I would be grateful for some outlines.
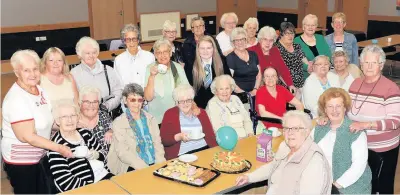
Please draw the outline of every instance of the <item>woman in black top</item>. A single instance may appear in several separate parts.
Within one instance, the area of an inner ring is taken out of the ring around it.
[[[221,58],[219,54],[217,46],[214,40],[211,36],[206,35],[199,38],[196,49],[196,56],[190,78],[188,75],[188,81],[193,87],[195,91],[195,95],[194,100],[198,107],[205,109],[209,100],[214,96],[211,90],[210,86],[213,80],[217,77],[223,74],[227,74],[230,75],[230,71],[227,65]]]
[[[243,28],[240,27],[233,29],[230,39],[235,50],[226,56],[227,62],[234,79],[237,85],[234,91],[240,98],[242,93],[247,92],[254,96],[255,96],[258,89],[261,83],[261,76],[259,68],[259,64],[257,55],[255,52],[246,50],[247,38],[246,32]]]

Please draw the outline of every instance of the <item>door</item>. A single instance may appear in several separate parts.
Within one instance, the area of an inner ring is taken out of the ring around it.
[[[257,1],[255,0],[217,0],[217,33],[219,32],[220,24],[220,19],[223,14],[229,12],[233,12],[237,14],[239,20],[238,23],[239,25],[243,25],[246,20],[250,17],[257,17]]]
[[[322,28],[326,28],[326,21],[328,13],[328,1],[326,0],[298,0],[299,6],[298,23],[298,27],[302,27],[302,21],[305,16],[309,14],[313,14],[317,16],[318,18],[318,27]]]
[[[135,23],[136,19],[135,14],[136,4],[136,0],[88,0],[89,8],[89,17],[90,29],[91,37],[97,40],[116,39],[120,37],[120,31],[124,24],[131,23]]]
[[[369,0],[359,0],[355,1],[351,0],[343,0],[343,5],[342,9],[344,14],[346,14],[346,25],[345,29],[348,30],[367,32],[368,20],[367,21],[369,9]]]

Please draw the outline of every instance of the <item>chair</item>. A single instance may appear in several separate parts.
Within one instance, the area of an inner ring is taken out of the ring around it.
[[[389,76],[395,78],[400,78],[400,75],[397,75],[393,74],[400,71],[392,71],[394,70],[396,66],[395,67],[396,62],[399,62],[400,60],[400,53],[397,53],[392,55],[386,56],[386,59],[393,61],[391,63],[390,61],[389,68]]]
[[[54,194],[58,192],[58,191],[55,185],[52,173],[50,170],[49,161],[47,154],[43,156],[39,162],[40,176],[41,179],[39,187],[39,192],[42,194]]]

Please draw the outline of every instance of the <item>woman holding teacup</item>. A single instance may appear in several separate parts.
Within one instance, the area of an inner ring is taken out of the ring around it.
[[[50,170],[53,176],[55,185],[60,192],[71,190],[80,187],[102,180],[111,178],[113,174],[109,173],[106,164],[106,155],[102,147],[93,136],[92,132],[84,128],[77,130],[78,117],[79,113],[79,109],[72,100],[58,100],[53,107],[53,115],[57,124],[59,125],[60,131],[56,132],[52,139],[55,143],[67,146],[73,151],[74,157],[72,158],[67,158],[63,156],[58,152],[54,151],[49,151],[48,153]]]
[[[175,102],[172,95],[174,88],[181,84],[189,84],[184,70],[181,65],[175,62],[171,61],[172,51],[172,47],[171,42],[163,38],[156,41],[153,47],[156,59],[156,63],[151,65],[147,66],[144,92],[144,97],[148,102],[148,112],[153,116],[154,116],[158,124],[161,124],[165,111],[175,106]]]

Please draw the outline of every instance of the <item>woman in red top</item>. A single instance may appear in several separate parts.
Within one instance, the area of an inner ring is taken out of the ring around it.
[[[258,113],[262,117],[267,117],[271,118],[282,119],[283,114],[286,112],[286,104],[289,103],[295,106],[297,110],[303,110],[304,108],[303,104],[296,98],[284,87],[280,85],[277,85],[278,77],[278,73],[276,69],[272,67],[267,67],[263,73],[263,79],[265,86],[260,88],[257,92],[256,97],[256,109]],[[266,128],[273,127],[282,128],[282,124],[276,124],[268,122],[262,122]]]
[[[296,89],[294,86],[289,69],[288,68],[283,60],[277,47],[272,46],[276,40],[277,36],[275,29],[266,25],[265,27],[261,28],[258,34],[258,39],[259,43],[258,44],[248,48],[249,51],[253,51],[257,54],[261,71],[268,67],[272,67],[276,69],[280,74],[281,78],[280,79],[291,91]]]

